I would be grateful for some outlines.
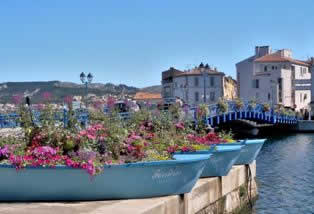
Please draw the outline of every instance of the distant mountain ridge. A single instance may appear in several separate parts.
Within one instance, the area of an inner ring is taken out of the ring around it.
[[[77,96],[81,96],[86,94],[85,85],[70,82],[52,81],[43,81],[41,82],[38,81],[34,82],[8,82],[0,84],[0,103],[12,103],[12,96],[16,95],[21,94],[32,97],[32,101],[35,103],[42,101],[42,92],[50,92],[53,96],[53,102],[62,102],[66,96],[70,95]],[[139,91],[160,93],[161,90],[161,86],[155,86],[145,88],[141,89],[136,87],[129,86],[122,84],[117,85],[110,83],[104,83],[106,84],[98,83],[92,83],[88,85],[88,93],[98,95],[96,96],[101,96],[109,94],[116,95],[123,93],[129,95],[133,95]],[[158,92],[158,87],[160,88],[160,91]]]

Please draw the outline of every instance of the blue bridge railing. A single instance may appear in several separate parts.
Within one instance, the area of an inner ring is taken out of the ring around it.
[[[263,104],[256,104],[253,108],[248,102],[244,102],[242,106],[238,106],[235,101],[228,101],[227,104],[227,111],[225,112],[220,108],[218,104],[208,105],[209,114],[206,118],[206,123],[212,125],[210,126],[215,126],[229,121],[241,119],[245,119],[257,121],[270,124],[290,124],[292,125],[297,123],[297,121],[301,119],[296,116],[290,115],[286,115],[276,112],[272,109],[265,111]],[[196,119],[196,111],[194,116]]]

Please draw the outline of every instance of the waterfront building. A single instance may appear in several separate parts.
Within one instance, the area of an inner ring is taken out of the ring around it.
[[[144,102],[146,103],[157,104],[162,101],[162,98],[160,93],[155,93],[141,92],[137,92],[134,97],[133,99],[137,102]]]
[[[311,81],[310,62],[299,60],[292,58],[292,50],[284,49],[273,52],[270,46],[256,46],[254,55],[236,64],[238,88],[239,97],[246,101],[250,100],[254,98],[263,103],[268,103],[272,105],[280,105],[294,109],[301,112],[306,110],[311,100]]]
[[[181,71],[172,67],[166,71],[162,72],[162,97],[165,99],[171,99],[180,98],[185,103],[194,106],[203,103],[209,104],[216,103],[221,96],[227,99],[234,99],[236,96],[236,81],[230,77],[226,77],[224,73],[217,70],[217,68],[213,68],[207,64],[205,66],[202,62],[199,66],[189,70]]]

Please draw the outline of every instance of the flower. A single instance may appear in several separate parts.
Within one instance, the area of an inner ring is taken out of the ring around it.
[[[21,104],[24,97],[23,94],[17,94],[12,96],[12,100],[15,105],[17,105]]]
[[[43,92],[42,94],[42,98],[46,101],[50,101],[52,97],[52,93],[48,92]]]
[[[179,122],[175,125],[176,127],[176,128],[180,130],[184,130],[185,126],[184,128],[184,123],[183,122]]]

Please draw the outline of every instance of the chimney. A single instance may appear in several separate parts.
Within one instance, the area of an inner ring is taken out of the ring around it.
[[[271,52],[271,47],[269,46],[256,46],[255,49],[255,55],[256,57],[260,57],[271,54],[272,50]]]

